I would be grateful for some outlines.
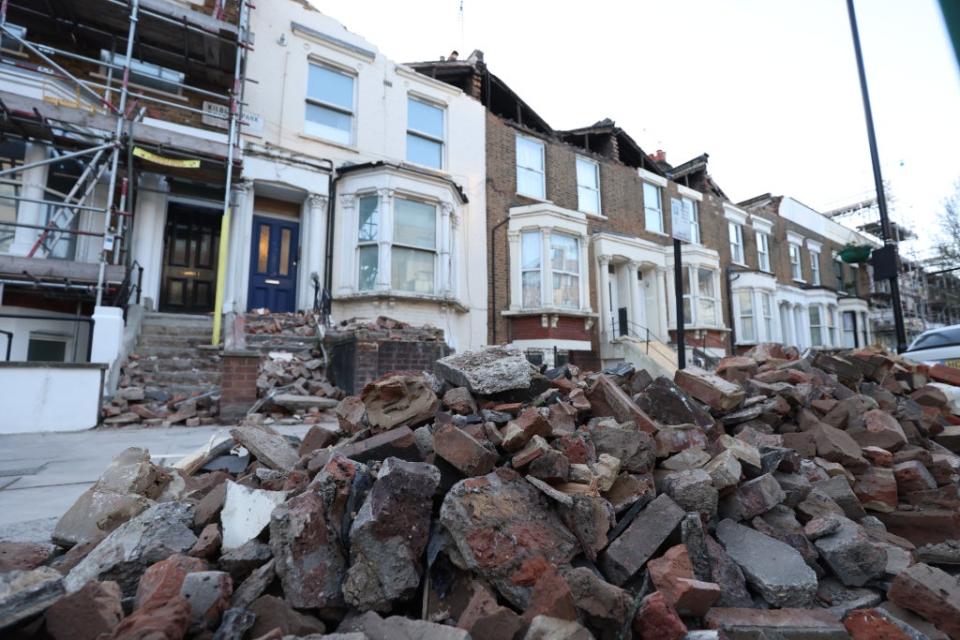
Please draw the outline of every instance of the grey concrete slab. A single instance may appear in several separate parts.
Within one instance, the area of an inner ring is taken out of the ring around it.
[[[0,435],[0,539],[43,539],[48,536],[56,521],[88,486],[94,484],[113,457],[130,446],[147,448],[155,462],[168,465],[207,443],[212,437],[229,435],[229,426],[206,427],[133,428],[28,434]],[[309,426],[275,426],[280,433],[303,436]]]

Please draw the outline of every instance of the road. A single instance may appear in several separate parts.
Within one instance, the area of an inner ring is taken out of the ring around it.
[[[148,449],[154,462],[171,464],[184,455],[206,444],[212,436],[228,433],[229,427],[211,427],[129,428],[72,432],[52,432],[32,434],[0,435],[0,540],[47,540],[57,520],[87,488],[95,482],[114,456],[129,447],[136,446]],[[307,426],[275,427],[283,433],[301,436],[308,430]]]

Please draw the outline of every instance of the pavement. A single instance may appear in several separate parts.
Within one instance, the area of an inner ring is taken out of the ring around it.
[[[0,540],[47,540],[57,520],[89,486],[93,484],[115,456],[126,448],[134,446],[148,449],[154,462],[169,465],[209,442],[212,437],[229,434],[229,426],[195,427],[99,429],[77,432],[50,432],[27,434],[0,435]],[[285,434],[303,436],[310,427],[299,425],[273,427]]]

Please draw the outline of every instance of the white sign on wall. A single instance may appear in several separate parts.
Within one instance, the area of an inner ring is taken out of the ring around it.
[[[674,239],[689,243],[692,243],[692,227],[693,221],[687,210],[686,212],[681,199],[673,198],[671,201],[671,213],[672,235]]]
[[[207,125],[224,129],[228,129],[229,119],[229,106],[208,101],[203,101],[203,111],[202,122]],[[262,135],[263,131],[263,121],[260,115],[244,111],[241,115],[241,132],[253,135]]]

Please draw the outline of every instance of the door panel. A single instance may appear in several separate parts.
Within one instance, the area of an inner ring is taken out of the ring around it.
[[[164,264],[159,307],[161,311],[188,313],[206,313],[213,310],[217,271],[217,254],[219,238],[220,217],[205,209],[172,205],[168,211],[164,240]]]
[[[299,225],[297,221],[255,215],[253,220],[248,309],[267,308],[275,312],[295,311],[296,306],[296,289],[299,252]]]

